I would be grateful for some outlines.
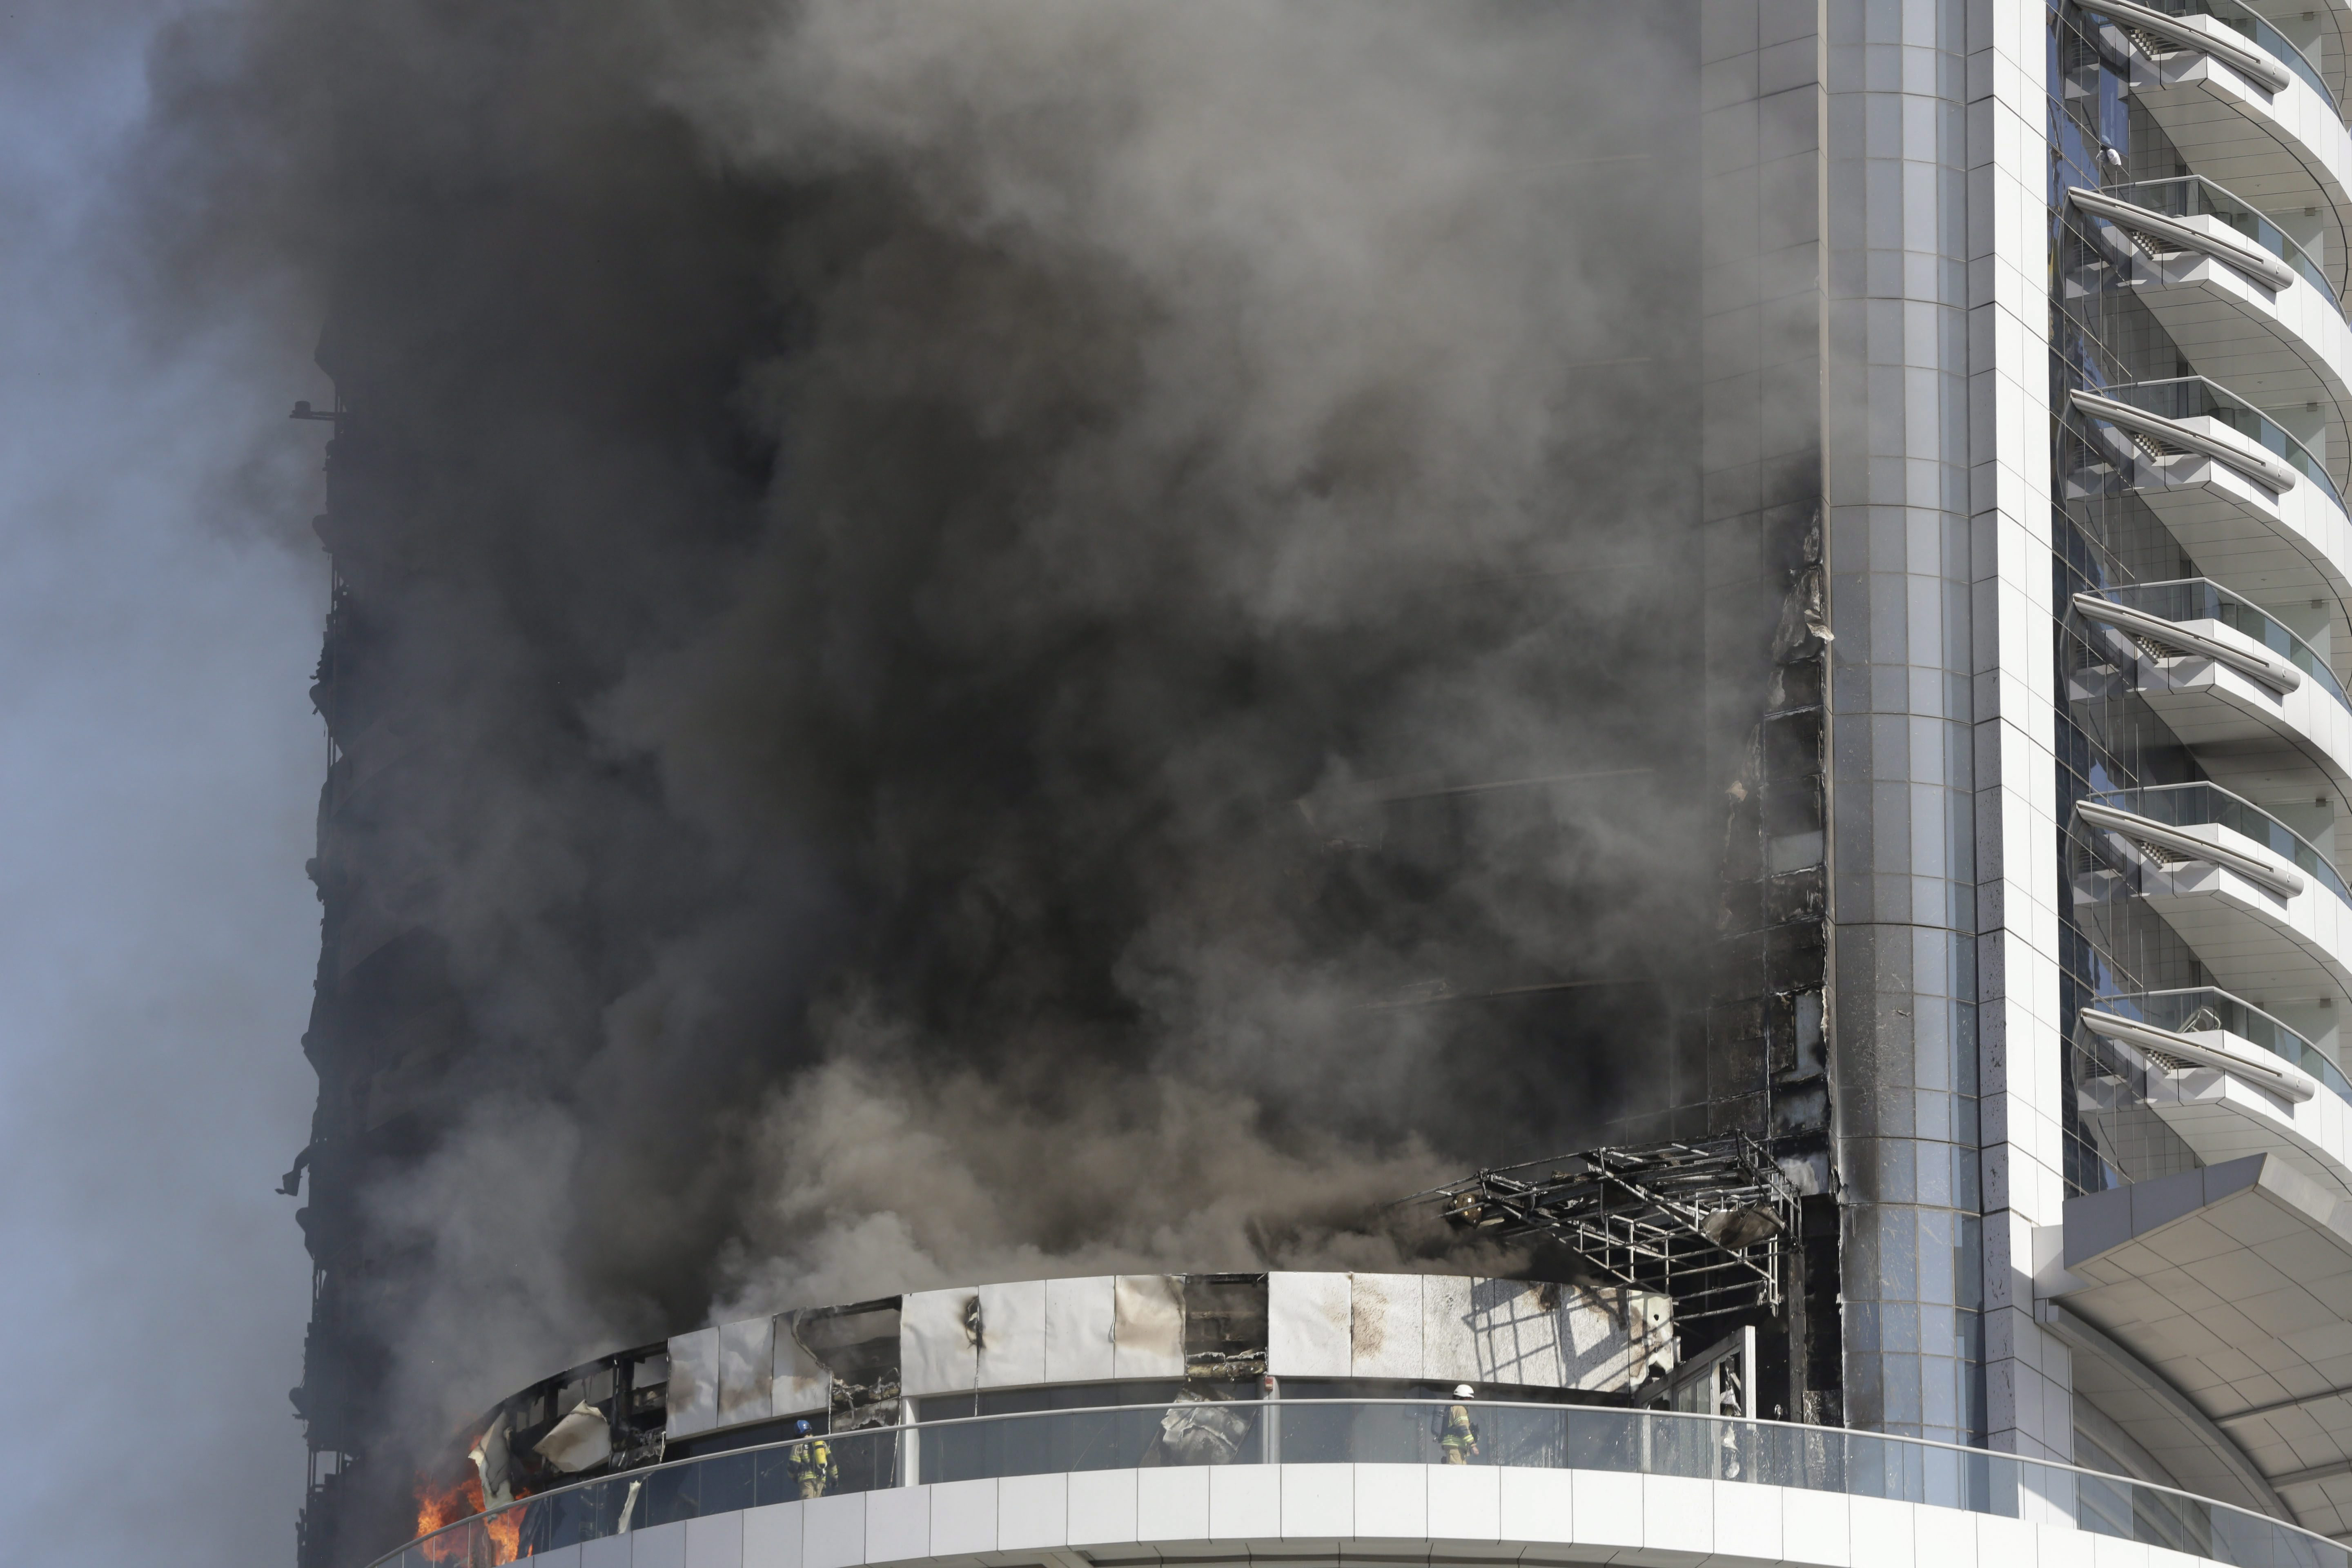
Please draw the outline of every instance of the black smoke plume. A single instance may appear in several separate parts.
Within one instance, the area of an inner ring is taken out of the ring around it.
[[[248,0],[189,20],[158,55],[152,248],[184,310],[259,268],[286,271],[320,302],[320,359],[342,398],[320,531],[341,582],[319,698],[340,749],[317,863],[329,938],[310,1047],[324,1086],[310,1238],[352,1279],[378,1432],[425,1435],[578,1355],[740,1311],[995,1275],[1413,1261],[1377,1207],[1457,1168],[1549,1152],[1641,1111],[1680,1030],[1707,833],[1698,809],[1695,89],[1686,7],[1492,0],[972,0],[967,4]]]

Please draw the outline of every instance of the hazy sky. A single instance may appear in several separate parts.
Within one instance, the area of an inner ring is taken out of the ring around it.
[[[11,1405],[19,1433],[0,1478],[1,1559],[50,1566],[290,1563],[303,1452],[285,1391],[298,1380],[308,1272],[289,1201],[270,1190],[305,1133],[314,1082],[299,1053],[317,943],[317,906],[303,875],[325,741],[307,698],[325,593],[323,556],[307,542],[323,427],[283,420],[292,399],[323,395],[299,309],[224,315],[199,342],[142,328],[100,234],[121,133],[142,112],[142,44],[168,6],[152,0],[0,0],[0,1323],[12,1348]]]

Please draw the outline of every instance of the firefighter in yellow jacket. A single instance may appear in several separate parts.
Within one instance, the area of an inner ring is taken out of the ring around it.
[[[799,1497],[803,1500],[823,1497],[838,1479],[838,1468],[825,1437],[814,1435],[811,1424],[803,1418],[794,1425],[799,1438],[788,1447],[785,1457],[787,1469],[797,1483]]]
[[[1439,1443],[1444,1454],[1444,1463],[1452,1466],[1466,1465],[1479,1454],[1478,1435],[1465,1404],[1450,1405],[1439,1421]],[[1456,1385],[1454,1395],[1457,1400],[1467,1400],[1474,1395],[1469,1384]]]

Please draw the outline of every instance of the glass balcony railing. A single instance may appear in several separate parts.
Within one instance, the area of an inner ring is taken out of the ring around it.
[[[2172,622],[2212,620],[2232,627],[2285,659],[2351,712],[2352,702],[2329,667],[2305,640],[2262,609],[2210,580],[2200,578],[2170,582],[2116,586],[2099,590],[2101,598]]]
[[[1348,1463],[1459,1464],[1614,1472],[1759,1484],[1906,1501],[2055,1524],[2179,1551],[2240,1568],[2352,1568],[2346,1547],[2267,1516],[2124,1478],[1992,1452],[1836,1428],[1583,1406],[1466,1403],[1467,1444],[1445,1401],[1285,1400],[1045,1412],[870,1429],[829,1436],[824,1462],[790,1443],[683,1460],[551,1490],[444,1529],[380,1560],[382,1568],[480,1568],[653,1526],[819,1495],[871,1491],[908,1484],[1190,1464]]]
[[[2210,216],[2277,257],[2310,284],[2341,313],[2341,306],[2321,268],[2304,248],[2271,219],[2210,180],[2194,174],[2100,189],[2098,194],[2127,202],[2157,214],[2175,217]]]
[[[2317,1079],[2340,1099],[2352,1103],[2352,1081],[2312,1043],[2273,1017],[2226,992],[2208,987],[2102,997],[2093,1005],[2100,1010],[2186,1035],[2219,1029],[2287,1060]]]
[[[2347,906],[2352,906],[2352,889],[2325,856],[2273,816],[2219,786],[2203,783],[2111,791],[2086,795],[2087,800],[2174,826],[2217,825],[2241,835],[2292,863],[2324,886]]]
[[[2174,16],[2208,16],[2253,42],[2311,87],[2332,109],[2336,102],[2315,61],[2268,21],[2235,0],[2138,0],[2151,8]]]
[[[2087,389],[2095,394],[2163,417],[2184,420],[2202,417],[2214,420],[2273,453],[2317,487],[2342,510],[2345,504],[2325,465],[2278,423],[2239,396],[2203,376],[2186,377]]]

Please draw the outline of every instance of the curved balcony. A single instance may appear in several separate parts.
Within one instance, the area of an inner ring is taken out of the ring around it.
[[[2300,54],[2318,67],[2329,92],[2338,105],[2352,105],[2352,6],[2344,0],[2328,0],[2315,7],[2309,0],[2244,0],[2246,8],[2263,17],[2288,37]]]
[[[975,1418],[832,1435],[825,1469],[784,1444],[687,1460],[556,1489],[431,1534],[379,1561],[387,1568],[432,1568],[550,1560],[549,1568],[845,1568],[898,1561],[1043,1562],[1066,1568],[1156,1560],[1605,1561],[1860,1563],[1918,1559],[1969,1568],[2003,1568],[2037,1552],[2037,1526],[2159,1546],[2241,1568],[2347,1568],[2346,1548],[2270,1516],[2111,1475],[1995,1453],[1833,1428],[1656,1412],[1436,1400],[1192,1402],[1152,1407],[1113,1407]],[[1192,1463],[1138,1464],[1171,1428],[1220,1434]]]
[[[2119,586],[2074,595],[2072,606],[2090,627],[2090,643],[2111,661],[2083,672],[2076,681],[2078,697],[2126,689],[2137,694],[2224,782],[2250,772],[2276,776],[2279,749],[2290,749],[2340,791],[2352,793],[2352,700],[2327,663],[2302,638],[2265,611],[2209,579]]]
[[[2232,392],[2201,376],[2074,391],[2070,396],[2088,435],[2063,482],[2079,497],[2127,489],[2148,503],[2203,571],[2256,605],[2288,609],[2319,600],[2330,616],[2332,637],[2352,639],[2345,605],[2352,597],[2352,525],[2333,478],[2318,458],[2280,424]]]
[[[2061,1226],[2037,1230],[2036,1316],[2074,1347],[2074,1393],[2105,1413],[2188,1486],[2289,1512],[2304,1526],[2333,1534],[2352,1530],[2352,1389],[2347,1389],[2341,1358],[2352,1331],[2352,1230],[2338,1187],[2316,1184],[2276,1156],[2263,1153],[2123,1184],[2065,1200]]]
[[[2109,43],[2131,55],[2131,92],[2156,119],[2190,168],[2273,212],[2314,208],[2320,220],[2320,259],[2339,299],[2347,293],[2346,245],[2352,233],[2352,149],[2338,106],[2317,66],[2266,18],[2236,0],[2109,0],[2088,9],[2106,20]]]
[[[2110,1149],[2126,1146],[2132,1113],[2143,1107],[2180,1137],[2201,1163],[2210,1165],[2257,1153],[2275,1154],[2340,1197],[2352,1197],[2352,1084],[2322,1051],[2280,1021],[2224,991],[2209,987],[2105,997],[2079,1014],[2098,1071],[2086,1075],[2080,1087],[2080,1111]]]
[[[2099,190],[2071,188],[2068,200],[2100,234],[2114,273],[2146,304],[2189,362],[2207,375],[2268,406],[2319,405],[2334,413],[2327,422],[2331,451],[2343,449],[2345,409],[2352,406],[2352,330],[2320,264],[2278,224],[2212,181],[2192,175]]]
[[[2177,932],[2221,987],[2267,1005],[2293,998],[2352,997],[2352,889],[2324,855],[2271,815],[2210,783],[2106,792],[2084,797],[2074,809],[2077,850],[2073,863],[2077,917],[2095,931],[2126,900],[2138,899]]]

